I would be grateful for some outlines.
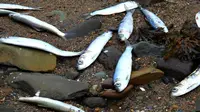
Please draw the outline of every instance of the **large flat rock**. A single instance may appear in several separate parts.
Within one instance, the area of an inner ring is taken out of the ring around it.
[[[33,95],[38,91],[40,91],[40,96],[42,97],[46,97],[55,99],[60,100],[64,100],[75,99],[83,96],[88,93],[89,85],[90,84],[67,79],[64,77],[52,74],[31,73],[19,72],[12,72],[8,78],[6,80],[8,84],[14,88],[19,89],[20,89],[31,95]]]
[[[56,66],[56,56],[46,52],[38,50],[27,48],[15,46],[3,44],[0,44],[0,63],[2,64],[15,66],[19,68],[24,70],[35,71],[53,71]]]

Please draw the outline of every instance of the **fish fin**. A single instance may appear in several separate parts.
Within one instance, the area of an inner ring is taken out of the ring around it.
[[[24,12],[22,13],[19,14],[28,15],[32,13],[33,12]]]
[[[40,32],[45,31],[43,29],[39,28],[36,27],[32,25],[32,28],[37,31]]]
[[[36,92],[35,96],[38,97],[39,97],[40,93],[40,90]]]
[[[135,9],[129,9],[126,5],[125,3],[124,6],[124,7],[127,13],[128,12],[131,11],[129,12],[134,13]]]
[[[83,15],[83,16],[86,20],[94,16],[90,15],[90,13],[86,13],[84,14]]]
[[[124,41],[126,45],[127,46],[131,46],[129,47],[135,48],[136,44],[131,44],[127,39],[125,40]]]
[[[130,42],[126,39],[125,41],[124,39],[126,46],[131,46]]]
[[[38,11],[40,10],[43,10],[43,8],[41,7],[37,7],[35,8],[32,9]]]
[[[49,106],[45,106],[41,104],[38,104],[38,106],[46,108]]]

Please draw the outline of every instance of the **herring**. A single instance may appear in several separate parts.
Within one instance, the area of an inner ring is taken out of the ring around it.
[[[79,58],[78,60],[77,67],[78,70],[82,70],[84,69],[93,63],[97,58],[101,52],[103,48],[110,39],[111,39],[112,35],[112,31],[108,31],[104,33],[96,38],[89,46]]]
[[[194,71],[187,77],[179,83],[172,89],[171,96],[180,96],[185,94],[191,91],[196,88],[200,85],[200,80],[199,82],[200,78],[200,64],[197,69]]]
[[[19,97],[19,101],[26,102],[34,103],[38,105],[39,106],[53,109],[58,111],[65,112],[85,112],[85,111],[79,108],[69,104],[61,102],[61,101],[54,100],[49,98],[41,97],[39,97],[39,91],[38,93],[37,91],[36,96],[30,97]]]
[[[64,33],[59,30],[54,26],[50,24],[40,20],[32,16],[24,14],[16,13],[12,13],[8,15],[10,16],[8,17],[10,17],[14,20],[24,23],[31,26],[33,28],[38,31],[42,31],[44,30],[49,31],[56,34],[57,35],[65,40],[66,40],[67,33]]]
[[[198,12],[195,17],[196,23],[199,28],[200,28],[200,12]]]
[[[166,33],[168,33],[168,29],[162,20],[152,12],[148,10],[141,7],[140,8],[140,9],[145,16],[147,21],[151,24],[154,29],[160,29],[164,31]]]
[[[125,1],[127,2],[123,2],[118,4],[104,9],[98,10],[95,11],[84,15],[88,17],[85,18],[88,19],[94,16],[99,15],[109,15],[123,12],[129,10],[133,9],[138,7],[138,3],[137,3],[134,1]],[[126,4],[127,8],[127,9],[124,7]]]
[[[12,13],[16,13],[16,12],[8,10],[0,9],[0,15],[8,15]]]
[[[119,26],[118,31],[119,39],[122,41],[124,41],[128,39],[132,33],[133,31],[133,19],[132,14],[134,13],[135,9],[131,9],[133,10],[128,10],[125,16],[121,22]]]
[[[36,8],[24,6],[16,4],[12,4],[0,3],[0,9],[4,9],[15,10],[39,10],[42,8],[38,7]]]
[[[4,38],[0,38],[0,43],[8,44],[13,45],[25,47],[33,48],[41,50],[52,53],[53,54],[60,56],[67,57],[77,56],[82,54],[83,53],[82,51],[78,52],[67,51],[61,50],[53,46],[46,42],[40,40],[27,38],[22,37],[18,37],[10,36],[11,37]]]
[[[116,66],[115,73],[114,71],[113,81],[115,88],[118,92],[121,92],[127,87],[130,80],[132,68],[132,55],[133,45],[129,45],[131,44],[126,40],[125,41],[127,45],[126,49],[125,50],[121,56]]]

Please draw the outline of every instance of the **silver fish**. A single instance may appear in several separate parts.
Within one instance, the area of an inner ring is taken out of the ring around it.
[[[97,58],[101,52],[103,48],[110,39],[111,39],[112,35],[112,31],[108,31],[104,33],[96,38],[89,46],[79,58],[78,61],[77,65],[77,69],[80,70],[84,69],[93,63]]]
[[[133,9],[138,7],[138,3],[137,3],[134,1],[125,1],[127,2],[123,2],[113,6],[103,9],[92,12],[88,14],[85,14],[86,17],[87,15],[86,19],[87,19],[94,16],[99,15],[109,15],[123,12],[129,10]],[[127,6],[127,10],[125,7],[123,6]]]
[[[134,9],[127,11],[127,12],[125,16],[121,22],[118,29],[118,33],[119,37],[121,40],[122,41],[127,40],[129,38],[133,31],[133,19],[132,14],[134,13],[135,9]]]
[[[122,92],[127,86],[129,82],[131,74],[132,68],[132,55],[133,45],[130,45],[128,41],[126,40],[124,41],[127,43],[128,43],[126,48],[122,55],[121,56],[118,62],[114,73],[113,80],[113,81],[115,88],[118,92]]]
[[[195,17],[196,23],[199,28],[200,28],[200,12],[198,12]]]
[[[178,82],[177,86],[172,89],[171,96],[180,96],[185,94],[191,91],[196,88],[200,85],[200,64],[197,69],[194,71],[187,77],[179,83]]]
[[[41,50],[52,53],[53,54],[60,56],[67,57],[77,56],[82,54],[83,52],[84,51],[78,52],[74,52],[61,50],[53,46],[46,42],[40,40],[27,38],[21,37],[13,37],[11,36],[7,38],[0,38],[0,43],[10,44],[13,45],[26,47],[33,48]]]
[[[36,96],[32,97],[19,97],[19,101],[26,102],[34,103],[38,105],[39,106],[53,109],[58,111],[65,112],[85,112],[85,111],[79,108],[69,104],[61,102],[62,101],[59,101],[48,98]]]
[[[32,16],[24,14],[17,13],[13,13],[8,15],[13,19],[17,21],[19,21],[26,24],[31,26],[33,28],[38,31],[40,31],[44,30],[49,31],[56,34],[57,35],[65,40],[67,39],[65,38],[67,34],[64,33],[59,30],[54,26],[50,24],[40,20]]]
[[[16,12],[8,10],[0,9],[0,15],[8,15],[12,13],[16,13]]]
[[[0,9],[4,9],[15,10],[40,10],[41,8],[40,7],[36,8],[24,6],[16,4],[12,4],[0,3]]]
[[[140,9],[146,17],[147,21],[151,24],[154,29],[160,29],[161,28],[166,34],[168,31],[168,29],[162,20],[152,12],[151,12],[148,10],[141,7],[140,8]]]

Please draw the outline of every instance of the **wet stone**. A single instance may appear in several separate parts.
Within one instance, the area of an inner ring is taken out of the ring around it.
[[[7,83],[12,87],[16,89],[19,89],[33,96],[34,96],[36,92],[40,91],[40,96],[42,97],[46,97],[59,100],[66,100],[79,98],[86,95],[88,92],[89,88],[89,84],[72,80],[67,79],[64,77],[52,74],[31,73],[20,72],[12,72],[8,78],[6,80]]]
[[[107,105],[107,101],[101,97],[87,97],[89,98],[85,98],[83,101],[84,104],[91,108],[101,107],[105,107]]]
[[[1,64],[15,66],[23,70],[36,71],[52,71],[56,66],[56,56],[49,53],[38,50],[27,48],[15,46],[3,44],[0,44],[0,62]]]
[[[165,76],[168,76],[176,79],[177,80],[181,81],[182,80],[187,76],[193,71],[193,63],[191,62],[183,62],[175,58],[171,58],[167,60],[166,61],[162,59],[158,59],[156,60],[157,66],[158,69],[162,70],[165,74]]]
[[[101,72],[95,73],[94,76],[96,76],[98,78],[107,78],[108,74],[107,76],[106,72],[102,71]]]
[[[117,65],[117,63],[122,53],[120,52],[122,51],[120,51],[113,46],[108,46],[110,47],[106,47],[102,52],[98,58],[99,63],[103,64],[105,68],[110,70],[114,70],[116,65]]]
[[[138,57],[147,56],[151,56],[162,57],[162,55],[164,51],[165,48],[162,46],[158,46],[154,44],[150,44],[149,42],[140,41],[142,42],[137,43],[135,47],[134,52]]]

